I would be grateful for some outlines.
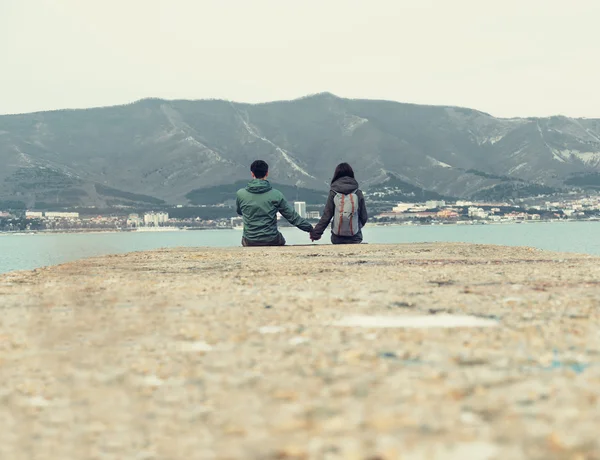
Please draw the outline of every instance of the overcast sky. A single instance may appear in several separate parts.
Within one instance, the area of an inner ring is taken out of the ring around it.
[[[54,109],[114,105],[149,97],[197,99],[218,98],[247,102],[290,99],[327,90],[341,97],[381,99],[427,104],[456,105],[479,109],[497,116],[542,116],[556,114],[585,117],[600,117],[600,31],[600,0],[119,0],[0,0],[0,114]]]

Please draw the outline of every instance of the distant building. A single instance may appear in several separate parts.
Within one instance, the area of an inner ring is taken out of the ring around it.
[[[437,211],[437,216],[444,219],[454,219],[459,217],[459,215],[455,210],[451,209],[445,209],[438,212]]]
[[[306,203],[304,202],[295,202],[294,204],[294,208],[296,212],[297,213],[303,218],[307,218]]]
[[[406,219],[408,216],[408,214],[401,213],[395,212],[385,212],[376,216],[376,219]]]
[[[515,220],[520,221],[529,219],[528,218],[528,214],[527,214],[523,212],[514,212],[507,214],[504,216],[510,220]]]
[[[142,222],[142,220],[138,214],[132,213],[134,214],[129,214],[128,219],[127,217],[126,225],[129,227],[137,227],[141,226]]]
[[[42,218],[43,216],[43,212],[37,211],[26,211],[26,218]]]
[[[428,200],[427,202],[426,200],[425,207],[428,209],[432,209],[441,208],[445,207],[446,204],[445,201],[441,200]]]
[[[168,213],[160,212],[152,212],[144,214],[144,226],[151,226],[158,227],[162,224],[167,222],[169,218]]]
[[[78,219],[79,217],[79,213],[77,212],[46,212],[45,211],[44,216],[49,219]]]
[[[469,207],[468,210],[468,216],[471,217],[484,219],[488,217],[490,213],[481,208],[475,207]]]
[[[317,211],[311,211],[307,212],[307,219],[317,220],[321,218],[321,216],[319,212]]]
[[[414,207],[415,205],[415,203],[398,203],[398,205],[394,207],[392,211],[395,213],[400,213],[405,212]]]

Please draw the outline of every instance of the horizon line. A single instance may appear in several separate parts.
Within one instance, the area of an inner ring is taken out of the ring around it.
[[[37,110],[30,112],[0,113],[0,117],[6,117],[44,114],[58,112],[70,112],[90,110],[96,110],[125,107],[149,101],[178,102],[203,102],[214,101],[240,105],[256,106],[283,103],[289,103],[322,96],[329,96],[340,100],[355,101],[385,102],[390,103],[422,107],[439,108],[447,108],[468,110],[500,120],[513,120],[517,119],[530,120],[553,118],[582,119],[594,120],[600,117],[572,117],[561,114],[557,114],[545,116],[521,116],[503,117],[495,116],[487,112],[477,109],[469,107],[457,105],[435,104],[429,104],[410,102],[404,102],[390,99],[372,98],[350,98],[337,95],[329,91],[321,91],[323,92],[312,93],[294,98],[288,99],[279,99],[260,102],[243,102],[222,98],[200,98],[196,99],[176,98],[171,99],[159,97],[150,96],[119,104],[82,107],[68,107],[44,110]]]

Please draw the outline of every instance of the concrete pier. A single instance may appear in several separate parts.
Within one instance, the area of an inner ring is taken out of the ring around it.
[[[164,250],[88,259],[59,266],[0,275],[0,458],[5,459],[317,459],[600,459],[600,259],[588,256],[552,253],[526,248],[441,243],[432,244]]]

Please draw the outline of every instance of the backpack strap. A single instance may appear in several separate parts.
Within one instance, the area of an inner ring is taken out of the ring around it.
[[[343,215],[340,211],[339,218],[339,222],[338,231],[341,229],[343,221]],[[342,195],[340,206],[343,211],[344,207],[345,195]]]

